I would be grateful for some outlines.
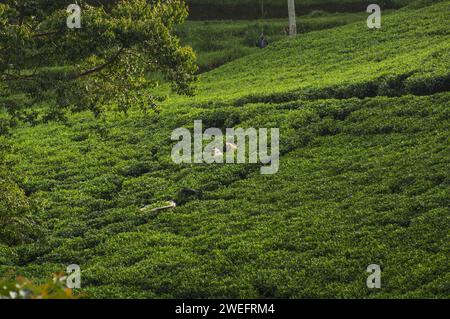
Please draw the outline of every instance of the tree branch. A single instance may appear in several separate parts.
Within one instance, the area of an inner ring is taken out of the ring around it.
[[[70,78],[72,79],[76,79],[98,72],[112,64],[116,62],[120,56],[120,54],[124,51],[124,47],[121,47],[117,53],[113,56],[112,56],[110,60],[103,64],[95,67],[91,69],[85,71],[81,73],[75,75]]]
[[[86,70],[80,73],[76,74],[73,75],[68,78],[70,80],[74,80],[99,72],[105,68],[111,65],[116,62],[119,58],[121,54],[125,49],[124,47],[121,47],[108,61],[91,69]],[[15,76],[4,73],[0,75],[5,77],[1,80],[6,81],[31,80],[37,76],[38,76],[37,71],[33,74],[24,76]]]
[[[38,33],[33,35],[32,37],[35,38],[43,37],[52,35],[57,34],[62,32],[62,30],[59,30],[55,31],[51,31],[43,33]]]

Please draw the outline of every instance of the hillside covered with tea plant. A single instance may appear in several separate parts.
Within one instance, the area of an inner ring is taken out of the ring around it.
[[[450,238],[449,200],[450,48],[450,1],[421,1],[385,15],[381,30],[368,30],[365,17],[336,27],[304,33],[293,39],[282,39],[202,75],[194,97],[170,95],[157,112],[142,113],[137,108],[126,115],[108,111],[100,119],[87,112],[67,115],[66,121],[17,125],[10,133],[11,153],[6,157],[19,184],[29,199],[39,204],[36,239],[26,244],[0,246],[0,275],[13,274],[44,282],[71,264],[79,264],[82,272],[82,294],[90,298],[450,298],[449,246]],[[204,127],[280,128],[280,171],[274,175],[260,175],[259,165],[176,165],[171,158],[171,132],[178,127],[193,128],[194,120],[202,119]],[[144,213],[139,208],[177,198],[182,188],[197,189],[203,196],[185,199],[174,209],[156,213]],[[382,269],[382,289],[371,290],[366,287],[366,267],[378,263]]]
[[[286,29],[287,25],[286,19],[259,19],[257,20],[240,20],[236,21],[230,20],[204,21],[187,21],[177,29],[177,33],[184,43],[191,46],[195,50],[200,73],[211,70],[217,67],[258,51],[257,40],[263,32],[270,45],[271,44],[287,37]],[[337,13],[317,12],[318,11],[298,17],[297,24],[297,29],[301,34],[315,31],[333,28],[358,21],[363,21],[367,16],[366,12],[348,13]],[[385,11],[386,14],[391,11]]]

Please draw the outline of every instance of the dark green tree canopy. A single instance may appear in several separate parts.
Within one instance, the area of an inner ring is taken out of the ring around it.
[[[18,116],[31,106],[42,101],[51,101],[54,111],[68,109],[77,111],[88,109],[99,115],[104,107],[111,106],[125,112],[133,105],[138,105],[144,110],[154,107],[159,99],[153,89],[159,84],[155,79],[163,76],[178,94],[193,94],[192,85],[196,79],[195,56],[191,48],[181,46],[179,40],[172,32],[174,26],[183,22],[187,16],[187,8],[183,0],[130,0],[108,1],[78,1],[81,11],[81,28],[68,28],[67,23],[68,16],[67,7],[76,0],[6,0],[0,7],[0,102],[13,115]]]

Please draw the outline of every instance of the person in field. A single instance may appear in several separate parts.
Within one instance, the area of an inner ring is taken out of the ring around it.
[[[269,43],[266,38],[264,34],[262,32],[258,40],[257,45],[260,49],[262,49],[266,48],[269,44]]]

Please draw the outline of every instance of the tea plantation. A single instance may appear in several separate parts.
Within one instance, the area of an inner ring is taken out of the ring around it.
[[[286,37],[286,31],[287,23],[286,19],[261,19],[257,20],[245,20],[233,21],[229,20],[221,21],[188,21],[181,26],[177,31],[177,33],[183,41],[193,47],[198,57],[197,62],[201,73],[205,72],[244,56],[257,52],[259,50],[256,45],[261,33],[265,35],[270,44]],[[352,13],[329,13],[316,11],[316,12],[299,17],[297,23],[297,28],[300,33],[304,33],[337,27],[358,21],[364,21],[368,15],[364,12]],[[384,13],[390,13],[389,10]]]
[[[450,298],[449,142],[450,108],[450,1],[421,1],[385,15],[381,30],[368,30],[365,16],[338,26],[303,33],[294,39],[282,39],[202,75],[195,97],[169,96],[160,111],[143,115],[138,109],[125,116],[111,111],[99,119],[88,113],[69,114],[65,122],[19,126],[11,131],[12,152],[7,156],[19,183],[29,198],[40,203],[38,215],[42,234],[33,242],[16,246],[0,245],[0,275],[13,274],[44,282],[71,264],[79,264],[82,271],[82,294],[91,298]],[[171,132],[178,127],[192,128],[196,119],[202,119],[204,127],[280,128],[280,171],[274,175],[261,175],[257,164],[228,165],[174,164],[171,158]],[[183,187],[200,191],[202,196],[187,199],[174,209],[156,213],[140,212],[143,206],[175,199]],[[366,287],[367,267],[378,263],[382,269],[382,288],[373,290]]]

